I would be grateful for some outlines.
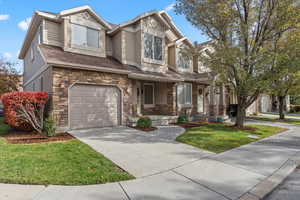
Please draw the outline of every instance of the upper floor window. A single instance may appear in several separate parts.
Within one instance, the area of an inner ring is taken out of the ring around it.
[[[98,30],[83,26],[75,24],[72,24],[72,44],[79,45],[79,46],[88,47],[99,48],[99,32]]]
[[[145,33],[144,36],[144,54],[145,58],[148,58],[160,61],[162,61],[163,57],[163,40],[161,37],[155,36],[151,34],[147,33]]]
[[[30,55],[31,61],[34,61],[35,55],[35,50],[33,45],[30,49]]]
[[[179,67],[184,68],[182,69],[186,69],[190,68],[190,59],[188,57],[181,54],[179,56],[178,63]]]

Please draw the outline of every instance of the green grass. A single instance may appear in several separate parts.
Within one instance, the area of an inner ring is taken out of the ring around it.
[[[250,119],[259,120],[273,122],[277,122],[286,123],[294,125],[300,125],[300,119],[285,118],[284,120],[281,120],[277,118],[268,117],[252,116],[254,117],[250,117]]]
[[[119,181],[133,179],[133,176],[121,170],[113,163],[102,155],[96,152],[87,145],[75,139],[67,142],[46,143],[40,144],[27,145],[13,144],[7,144],[4,138],[0,137],[0,182],[5,183],[36,184],[41,184],[46,185],[50,184],[57,185],[77,185],[96,184]],[[9,129],[8,125],[3,124],[3,119],[0,117],[0,135],[4,135]]]
[[[219,153],[250,143],[270,136],[283,131],[284,129],[282,128],[263,125],[249,125],[249,127],[257,128],[255,131],[247,130],[240,130],[230,127],[226,124],[209,124],[209,125],[188,129],[185,133],[179,136],[176,140],[180,142],[184,143],[203,149],[207,150],[212,152]],[[248,135],[254,135],[260,137],[257,139],[249,138]]]

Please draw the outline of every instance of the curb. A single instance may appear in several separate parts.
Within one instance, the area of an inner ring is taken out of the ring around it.
[[[238,200],[262,200],[269,194],[280,184],[299,166],[300,166],[300,154],[297,155],[299,156],[295,156],[286,161],[279,169],[270,176],[258,184],[248,192],[239,198]]]

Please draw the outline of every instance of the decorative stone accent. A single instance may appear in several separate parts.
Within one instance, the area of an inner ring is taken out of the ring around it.
[[[125,124],[129,117],[132,113],[132,84],[132,80],[128,79],[126,75],[121,75],[117,74],[88,71],[53,67],[53,86],[52,107],[52,111],[53,115],[56,120],[59,127],[68,127],[68,90],[71,85],[75,83],[83,83],[100,84],[115,85],[122,90],[122,99],[123,103],[122,116],[122,124]]]

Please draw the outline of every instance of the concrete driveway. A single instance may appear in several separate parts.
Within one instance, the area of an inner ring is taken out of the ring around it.
[[[169,126],[167,127],[159,127],[156,131],[149,133],[142,132],[128,127],[107,128],[87,130],[81,130],[71,131],[70,133],[74,136],[111,160],[119,166],[133,175],[138,178],[147,176],[163,172],[206,157],[214,155],[213,153],[180,143],[175,141],[176,137],[184,132],[183,128],[175,126]]]

